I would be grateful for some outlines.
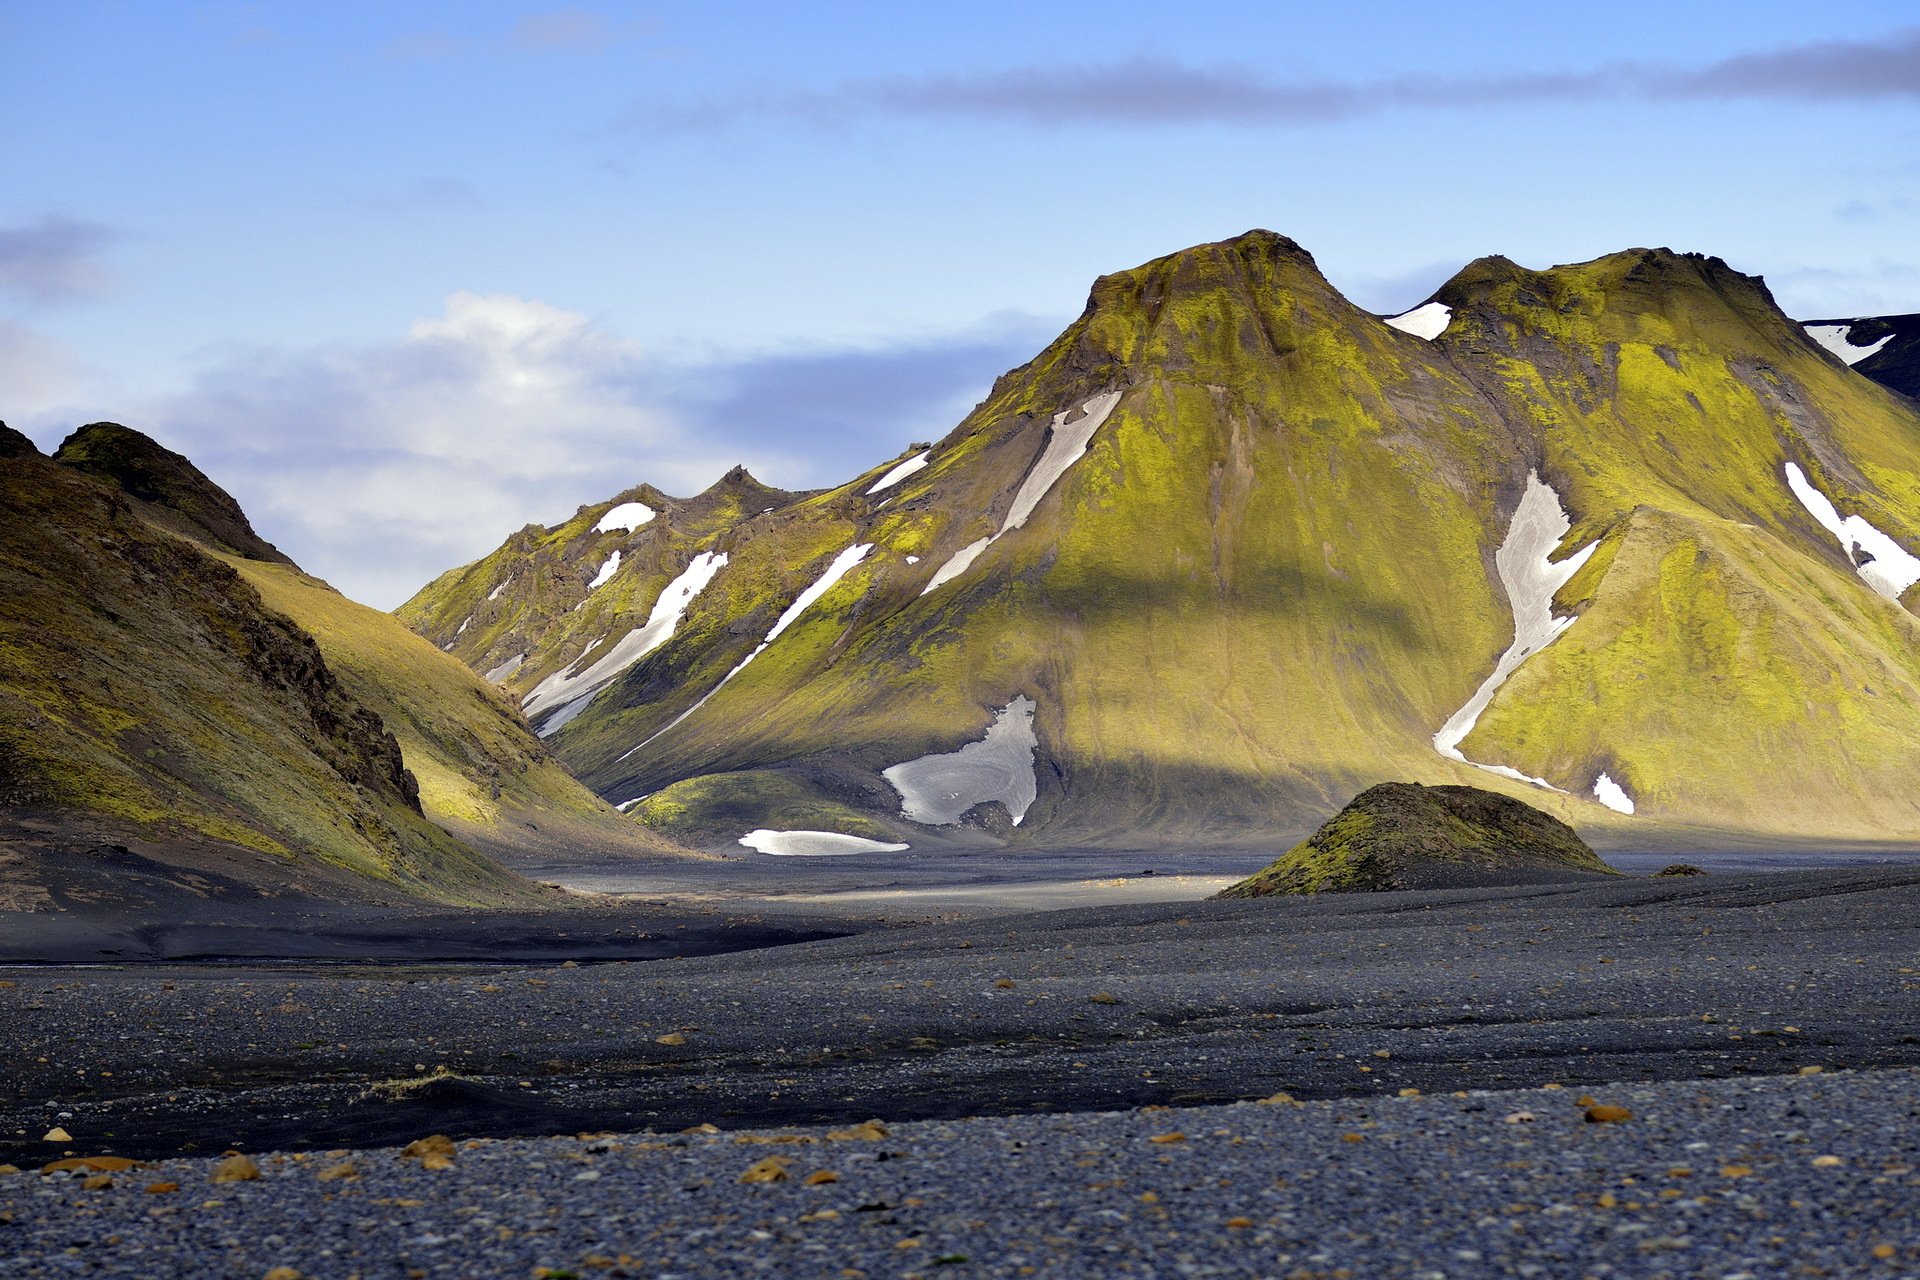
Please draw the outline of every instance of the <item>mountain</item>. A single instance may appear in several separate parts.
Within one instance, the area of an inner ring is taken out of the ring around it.
[[[1839,361],[1776,307],[1764,284],[1713,258],[1642,248],[1540,272],[1494,257],[1471,263],[1413,312],[1380,318],[1344,299],[1294,241],[1259,230],[1099,279],[1080,318],[1031,362],[1005,375],[952,434],[839,486],[658,538],[643,566],[624,559],[596,589],[613,549],[590,507],[557,532],[534,531],[426,591],[401,613],[459,653],[452,583],[504,612],[556,538],[570,547],[570,591],[608,590],[630,572],[627,597],[556,647],[524,631],[480,659],[528,701],[592,673],[548,741],[602,795],[717,844],[770,824],[755,809],[857,815],[873,838],[1050,845],[1259,842],[1308,833],[1355,792],[1384,777],[1485,786],[1523,797],[1601,839],[1652,845],[1752,838],[1910,840],[1920,836],[1920,626],[1912,613],[1920,564],[1920,410]]]
[[[77,430],[50,459],[10,430],[0,442],[0,481],[9,515],[0,531],[0,794],[8,839],[45,851],[132,845],[187,866],[238,868],[239,879],[337,893],[466,902],[533,901],[541,894],[492,857],[552,853],[569,837],[628,852],[663,849],[565,774],[495,691],[388,616],[352,604],[302,572],[254,531],[237,504],[186,459],[119,425],[100,422]]]
[[[1818,343],[1856,371],[1911,398],[1920,399],[1920,313],[1892,316],[1806,321],[1803,327]]]

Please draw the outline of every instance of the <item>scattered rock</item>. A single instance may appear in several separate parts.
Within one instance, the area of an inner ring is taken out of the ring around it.
[[[770,1156],[749,1167],[741,1176],[739,1181],[744,1184],[768,1184],[789,1180],[791,1160],[780,1156]]]
[[[890,1131],[887,1126],[877,1119],[871,1119],[853,1127],[829,1131],[826,1136],[829,1141],[876,1141],[890,1136]]]
[[[655,1043],[667,1046],[680,1046],[687,1043],[686,1035],[676,1032],[672,1032],[656,1037]]]
[[[1632,1112],[1627,1108],[1621,1106],[1605,1104],[1599,1104],[1585,1108],[1585,1118],[1588,1123],[1620,1123],[1632,1118]]]
[[[211,1181],[217,1184],[260,1180],[263,1175],[258,1165],[249,1156],[236,1154],[225,1159],[215,1166],[211,1176]]]
[[[67,1143],[73,1141],[72,1137],[64,1128],[54,1127],[45,1134],[42,1141],[48,1143]]]

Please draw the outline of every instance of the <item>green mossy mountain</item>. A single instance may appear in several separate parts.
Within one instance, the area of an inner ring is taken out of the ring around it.
[[[795,776],[911,840],[937,840],[952,829],[907,821],[882,769],[978,743],[1016,698],[1034,701],[1033,801],[1018,815],[990,796],[962,819],[1022,845],[1257,843],[1309,830],[1382,775],[1517,794],[1602,839],[1653,845],[1774,837],[1919,840],[1920,586],[1888,600],[1788,485],[1790,465],[1838,509],[1920,552],[1920,410],[1827,353],[1776,307],[1764,284],[1712,258],[1644,248],[1540,272],[1495,257],[1471,263],[1435,295],[1444,325],[1429,341],[1352,305],[1286,237],[1256,231],[1100,278],[1081,317],[1032,361],[998,379],[988,397],[905,477],[872,493],[904,456],[839,486],[718,522],[650,567],[619,612],[530,647],[514,692],[604,655],[652,607],[661,583],[702,548],[728,556],[665,641],[625,668],[549,741],[600,794],[624,804],[694,780],[698,795],[729,794],[726,777]],[[1550,604],[1573,623],[1500,684],[1451,759],[1434,735],[1476,692],[1515,637],[1514,610],[1496,559],[1533,477],[1550,488],[1573,523],[1551,558],[1590,552]],[[538,551],[524,538],[426,590],[402,615],[453,651],[471,598],[520,579]],[[830,565],[845,570],[762,649],[770,629]],[[1041,469],[1096,409],[1084,455]],[[520,653],[519,638],[475,653],[477,663]],[[596,542],[570,572],[581,581],[606,552]],[[597,506],[562,528],[584,539]]]
[[[1365,790],[1311,835],[1265,869],[1215,895],[1221,898],[1250,898],[1274,895],[1431,889],[1552,882],[1615,874],[1569,825],[1517,799],[1476,787],[1383,783]]]
[[[672,847],[627,822],[563,771],[495,690],[390,617],[351,603],[296,568],[254,532],[236,503],[187,461],[122,426],[98,423],[76,432],[51,459],[1,431],[0,484],[8,514],[0,540],[0,805],[8,840],[39,849],[130,844],[182,865],[236,865],[264,888],[302,884],[309,892],[474,903],[543,901],[548,895],[493,860],[580,852],[659,853]]]

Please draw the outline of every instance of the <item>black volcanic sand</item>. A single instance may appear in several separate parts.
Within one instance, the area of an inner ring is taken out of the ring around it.
[[[913,1119],[1225,1102],[1287,1091],[1306,1099],[1541,1085],[1673,1080],[1920,1065],[1920,867],[1243,901],[1107,906],[868,932],[793,945],[655,961],[516,970],[468,965],[18,967],[0,970],[1,1159],[28,1166],[68,1152],[137,1156],[381,1145],[433,1132],[486,1136]],[[74,1135],[67,1144],[40,1141],[54,1124]]]

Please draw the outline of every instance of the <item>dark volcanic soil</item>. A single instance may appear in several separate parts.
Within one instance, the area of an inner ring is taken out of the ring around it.
[[[652,962],[518,970],[471,966],[18,968],[0,971],[1,1161],[41,1162],[66,1150],[134,1155],[384,1144],[438,1131],[468,1136],[945,1117],[1227,1101],[1289,1091],[1305,1099],[1532,1085],[1673,1079],[1920,1064],[1920,869],[1900,868],[1271,900],[1104,907],[882,931],[780,947]],[[74,1136],[68,1145],[40,1141],[57,1124]]]

